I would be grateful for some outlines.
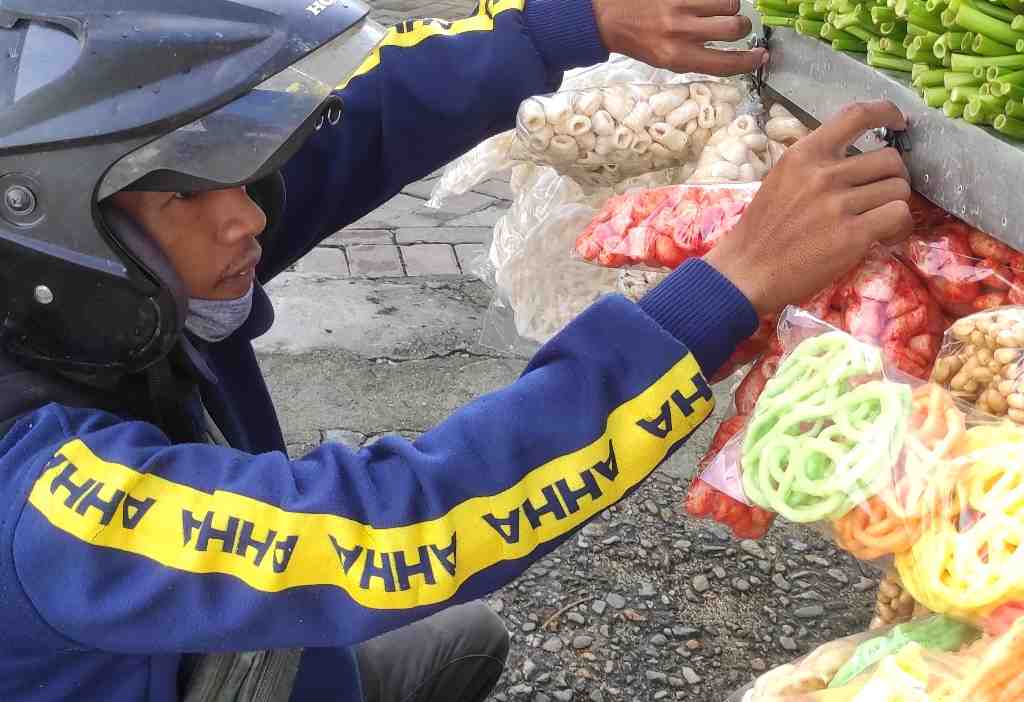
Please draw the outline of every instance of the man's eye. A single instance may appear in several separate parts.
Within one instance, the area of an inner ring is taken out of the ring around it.
[[[196,198],[196,193],[192,192],[176,192],[173,196],[174,199],[181,200],[190,200]]]

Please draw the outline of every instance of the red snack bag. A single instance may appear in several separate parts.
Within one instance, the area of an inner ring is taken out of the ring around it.
[[[700,257],[709,252],[719,238],[734,227],[759,189],[759,183],[735,185],[682,185],[646,190],[638,190],[611,198],[578,238],[572,253],[574,257],[609,268],[638,267],[673,270],[689,258]]]
[[[957,318],[1003,305],[1024,303],[1024,255],[918,197],[911,203],[916,226],[913,236],[897,248],[897,253],[923,280],[932,296],[946,314]]]

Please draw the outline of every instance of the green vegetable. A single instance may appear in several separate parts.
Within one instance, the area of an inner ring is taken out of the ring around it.
[[[1004,108],[1004,114],[1015,119],[1024,119],[1024,102],[1016,101],[1008,101]]]
[[[1015,100],[1024,100],[1024,87],[1005,80],[1001,80],[988,83],[992,95],[999,97],[1004,97]]]
[[[858,5],[855,10],[848,13],[840,14],[835,17],[833,23],[837,28],[849,31],[850,27],[857,27],[873,35],[880,35],[880,31],[872,23],[869,17],[865,15],[862,5]]]
[[[958,13],[953,8],[946,8],[939,16],[942,26],[950,30],[959,28],[956,18]]]
[[[868,43],[859,39],[847,39],[843,36],[832,40],[832,48],[836,51],[850,51],[859,54],[866,54],[868,50]]]
[[[980,95],[980,88],[975,86],[958,86],[951,89],[950,94],[950,100],[953,102],[965,104],[973,97]]]
[[[795,26],[796,31],[805,35],[817,38],[821,38],[821,29],[825,26],[823,22],[816,21],[808,19],[802,18],[796,21]]]
[[[892,22],[884,22],[879,25],[879,30],[883,36],[890,36],[896,38],[906,36],[907,29],[905,24],[900,21],[894,21]]]
[[[989,67],[988,71],[994,71],[995,75],[991,77],[986,76],[989,81],[1001,81],[1011,83],[1020,86],[1024,86],[1024,71],[1011,71],[1007,69],[1002,69],[995,67]]]
[[[914,64],[911,61],[886,54],[875,53],[868,50],[867,63],[872,66],[877,68],[910,73]]]
[[[964,37],[964,33],[958,32],[946,32],[935,41],[932,47],[933,53],[937,58],[942,59],[946,54],[959,49]]]
[[[773,16],[790,16],[791,10],[784,0],[759,0],[757,4],[758,10],[763,14]]]
[[[911,9],[907,17],[908,22],[924,28],[937,34],[942,34],[947,28],[942,24],[941,19],[929,13],[922,7],[919,9]]]
[[[1003,114],[996,116],[993,122],[994,128],[999,132],[1017,140],[1024,140],[1024,121],[1019,120]]]
[[[895,21],[897,18],[895,11],[889,8],[875,6],[870,9],[870,16],[872,21],[876,24],[880,24],[887,21]]]
[[[1016,46],[1007,46],[992,39],[982,34],[977,34],[972,46],[973,52],[979,55],[988,56],[1002,56],[1011,55],[1016,53]]]
[[[923,89],[923,99],[929,107],[938,108],[942,106],[949,98],[949,91],[944,87],[932,87]]]
[[[887,635],[868,640],[857,647],[850,659],[839,670],[829,684],[830,689],[842,687],[888,656],[896,654],[908,644],[914,642],[929,650],[946,651],[956,651],[966,643],[977,638],[979,634],[975,628],[940,615],[896,626]]]
[[[937,14],[942,12],[942,11],[949,3],[945,0],[927,0],[925,7],[926,11],[932,14]]]
[[[952,90],[954,88],[964,86],[981,86],[983,82],[974,77],[973,74],[966,73],[944,72],[943,79],[943,86],[948,89]]]
[[[989,16],[999,19],[1004,22],[1011,23],[1017,15],[1014,11],[1004,6],[995,4],[986,0],[970,0],[969,5]]]
[[[914,68],[917,69],[920,65],[926,70],[917,71],[913,76],[912,81],[914,86],[922,88],[937,87],[947,87],[943,84],[945,75],[958,75],[946,72],[942,69],[935,69],[924,64],[915,64]]]
[[[869,41],[877,36],[875,33],[867,31],[861,25],[849,25],[842,29],[852,35],[865,42]]]
[[[969,54],[972,50],[972,48],[976,34],[972,32],[966,32],[963,36],[960,47],[959,46],[960,52]]]
[[[763,25],[777,27],[795,27],[797,19],[796,17],[777,16],[767,15],[762,15],[761,20]]]
[[[1024,38],[1024,33],[1013,30],[1010,24],[989,16],[969,5],[962,4],[956,14],[956,22],[962,27],[970,31],[984,35],[994,40],[1010,46],[1016,46],[1017,41]]]
[[[972,100],[965,105],[962,118],[969,123],[977,125],[982,125],[991,124],[996,113],[986,108],[979,100]]]
[[[995,66],[1019,69],[1024,69],[1024,55],[1018,54],[1018,55],[999,57],[985,57],[971,56],[963,54],[953,54],[951,60],[951,66],[954,71],[961,72],[967,72],[978,66]]]
[[[825,18],[825,13],[821,13],[816,11],[813,4],[809,3],[802,3],[799,7],[798,13],[801,18],[804,18],[823,22]]]
[[[942,107],[944,115],[950,118],[958,118],[962,117],[964,109],[964,105],[959,103],[954,103],[950,101],[945,102]]]

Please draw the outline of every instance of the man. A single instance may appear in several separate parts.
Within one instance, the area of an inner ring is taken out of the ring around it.
[[[750,29],[732,0],[554,0],[482,0],[478,14],[457,23],[408,23],[387,34],[366,60],[361,57],[380,38],[355,2],[136,0],[5,0],[0,11],[0,52],[13,68],[0,76],[0,346],[0,700],[67,700],[483,700],[500,676],[508,638],[493,615],[471,603],[515,578],[601,511],[632,492],[712,411],[707,380],[757,324],[757,314],[800,300],[852,267],[872,243],[908,233],[907,172],[892,150],[845,159],[846,146],[867,128],[904,125],[890,103],[856,105],[792,150],[767,181],[743,222],[705,261],[689,262],[637,306],[615,296],[597,303],[539,353],[518,382],[467,407],[414,443],[388,438],[356,453],[331,443],[290,462],[250,344],[274,318],[262,286],[329,235],[483,138],[510,126],[522,98],[557,87],[562,69],[602,60],[611,49],[674,68],[728,73],[749,70],[764,61],[764,52],[721,53],[704,48],[705,41],[737,39]],[[329,90],[357,68],[344,90]]]

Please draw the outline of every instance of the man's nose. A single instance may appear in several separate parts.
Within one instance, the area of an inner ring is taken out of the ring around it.
[[[246,238],[257,237],[261,235],[267,226],[267,218],[264,212],[248,194],[244,187],[239,187],[216,192],[218,212],[222,215],[218,224],[218,235],[222,242],[230,244]]]

